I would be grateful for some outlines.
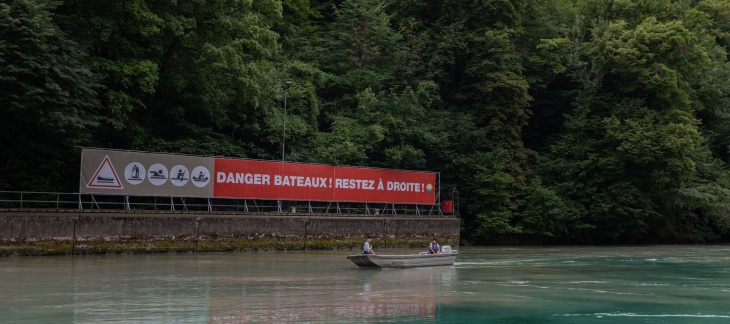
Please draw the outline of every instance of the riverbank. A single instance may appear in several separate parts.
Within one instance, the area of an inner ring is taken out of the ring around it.
[[[434,237],[439,238],[442,244],[459,245],[460,218],[407,215],[388,215],[256,213],[227,213],[155,211],[128,211],[13,209],[0,211],[0,256],[23,255],[58,255],[81,254],[190,252],[276,250],[333,249],[359,249],[366,235],[375,235],[374,246],[381,248],[425,247]]]

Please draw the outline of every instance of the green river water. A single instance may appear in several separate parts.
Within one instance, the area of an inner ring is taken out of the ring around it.
[[[315,251],[81,256],[17,257],[0,258],[0,323],[272,323],[301,322],[324,323],[369,323],[374,322],[425,323],[730,323],[730,245],[682,245],[677,246],[585,247],[461,247],[455,266],[409,269],[360,269],[345,258],[349,251]],[[414,250],[377,251],[389,254],[419,252]]]

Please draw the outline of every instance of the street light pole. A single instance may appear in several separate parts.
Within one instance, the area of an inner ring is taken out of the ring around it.
[[[282,145],[282,162],[286,161],[285,160],[285,142],[286,126],[287,104],[287,98],[288,88],[291,83],[291,81],[285,81],[285,85],[284,104],[284,113],[283,124]]]

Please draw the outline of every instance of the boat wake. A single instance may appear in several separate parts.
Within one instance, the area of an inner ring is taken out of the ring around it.
[[[619,317],[642,318],[730,318],[730,315],[726,314],[643,314],[627,312],[613,312],[609,313],[600,313],[578,314],[556,314],[552,316],[567,317],[593,317],[597,318],[610,317]]]

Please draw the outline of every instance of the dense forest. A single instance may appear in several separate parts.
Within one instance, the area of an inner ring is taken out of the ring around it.
[[[0,4],[0,190],[77,192],[79,152],[82,146],[278,160],[285,140],[287,161],[434,171],[441,172],[442,191],[459,190],[464,240],[478,244],[700,243],[730,241],[730,0],[174,0],[93,1],[89,0],[3,0]]]

